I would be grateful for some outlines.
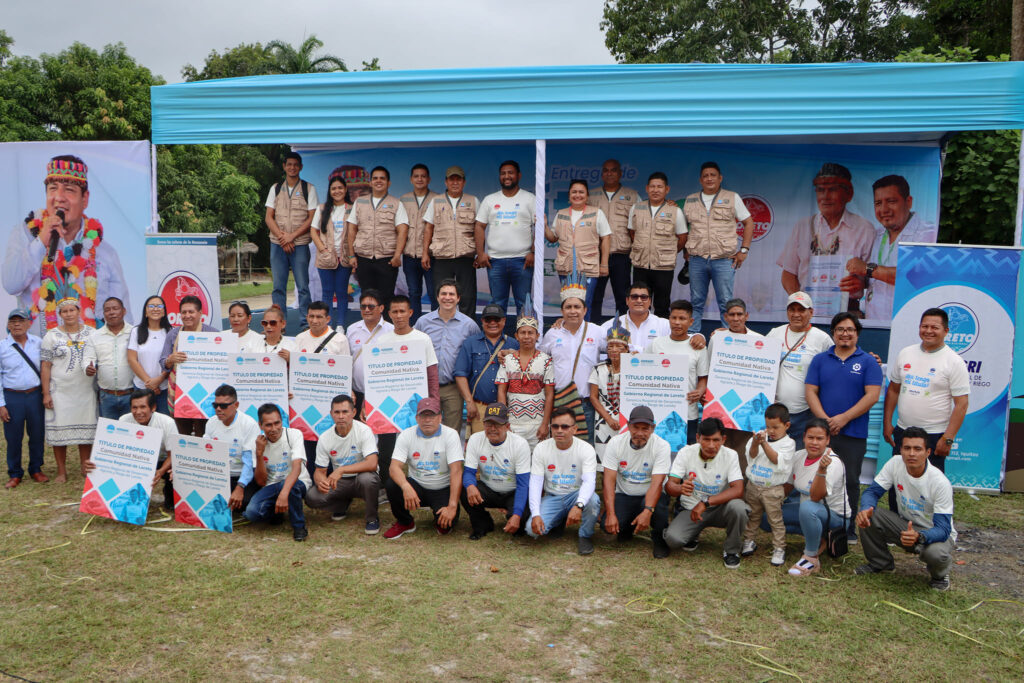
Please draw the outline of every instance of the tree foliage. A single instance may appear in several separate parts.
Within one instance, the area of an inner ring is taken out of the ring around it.
[[[981,55],[999,55],[1010,52],[1010,30],[1013,0],[913,0],[912,5],[916,11],[908,44],[921,47],[924,53],[938,53],[940,49],[962,47],[974,49]]]
[[[207,57],[201,70],[190,64],[184,66],[181,73],[184,80],[188,82],[203,80],[272,74],[278,72],[277,61],[269,49],[258,43],[244,43],[220,53],[216,50],[212,50]]]
[[[312,34],[297,48],[288,43],[281,41],[273,41],[267,44],[268,50],[272,55],[276,62],[278,73],[314,73],[338,71],[348,71],[343,60],[333,55],[325,55],[317,56],[316,52],[324,45],[323,41]]]

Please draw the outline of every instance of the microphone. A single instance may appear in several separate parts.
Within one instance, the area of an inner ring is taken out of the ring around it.
[[[57,249],[60,237],[60,233],[58,230],[54,230],[51,234],[48,249],[48,260],[53,263]],[[65,214],[63,209],[58,208],[55,213],[56,216],[61,219],[62,224],[65,222]]]

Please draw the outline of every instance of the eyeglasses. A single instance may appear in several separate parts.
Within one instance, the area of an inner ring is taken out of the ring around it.
[[[260,323],[262,327],[275,326],[281,324],[280,321],[273,321],[275,320],[267,321],[265,320]]]
[[[839,327],[834,329],[834,333],[841,334],[852,334],[856,333],[856,327]]]
[[[566,429],[566,430],[575,428],[576,424],[562,424],[552,423],[549,427],[554,430],[559,430]]]
[[[647,300],[651,297],[647,294],[631,294],[627,297],[632,300]]]
[[[161,304],[147,304],[146,307],[147,310],[161,310],[165,309],[165,305]]]
[[[223,409],[225,410],[232,406],[235,402],[230,402],[222,403],[214,402],[212,405],[215,410],[219,409]]]
[[[246,300],[236,300],[231,302],[229,306],[240,305],[245,305],[247,306],[248,304]]]
[[[362,310],[372,310],[380,306],[380,304],[360,304],[359,308]]]

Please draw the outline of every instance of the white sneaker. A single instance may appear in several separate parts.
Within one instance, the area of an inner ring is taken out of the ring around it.
[[[757,545],[755,541],[751,540],[748,540],[743,542],[741,550],[741,556],[746,557],[750,556],[756,551]]]
[[[771,566],[783,566],[785,559],[785,548],[775,548],[772,555],[771,562]]]

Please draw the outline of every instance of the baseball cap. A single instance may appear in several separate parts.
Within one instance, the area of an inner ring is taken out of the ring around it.
[[[447,168],[445,173],[445,177],[457,176],[462,177],[464,180],[466,176],[464,171],[461,166],[454,165]]]
[[[798,291],[790,295],[787,300],[787,307],[791,304],[795,303],[800,304],[803,308],[808,309],[814,308],[811,297],[806,292]]]
[[[15,318],[21,318],[27,320],[31,320],[32,316],[28,309],[24,308],[15,308],[10,311],[8,315],[8,320]]]
[[[421,399],[417,406],[416,414],[419,415],[428,412],[432,412],[436,414],[441,414],[440,404],[438,399],[428,397]]]
[[[486,407],[482,421],[487,422],[493,422],[499,424],[508,424],[508,410],[505,404],[498,402],[490,404]]]
[[[647,424],[656,425],[652,410],[646,406],[635,406],[631,412],[629,418],[629,424],[645,423]]]
[[[488,318],[506,318],[506,312],[499,305],[492,303],[488,303],[484,308],[481,315],[481,319]]]

